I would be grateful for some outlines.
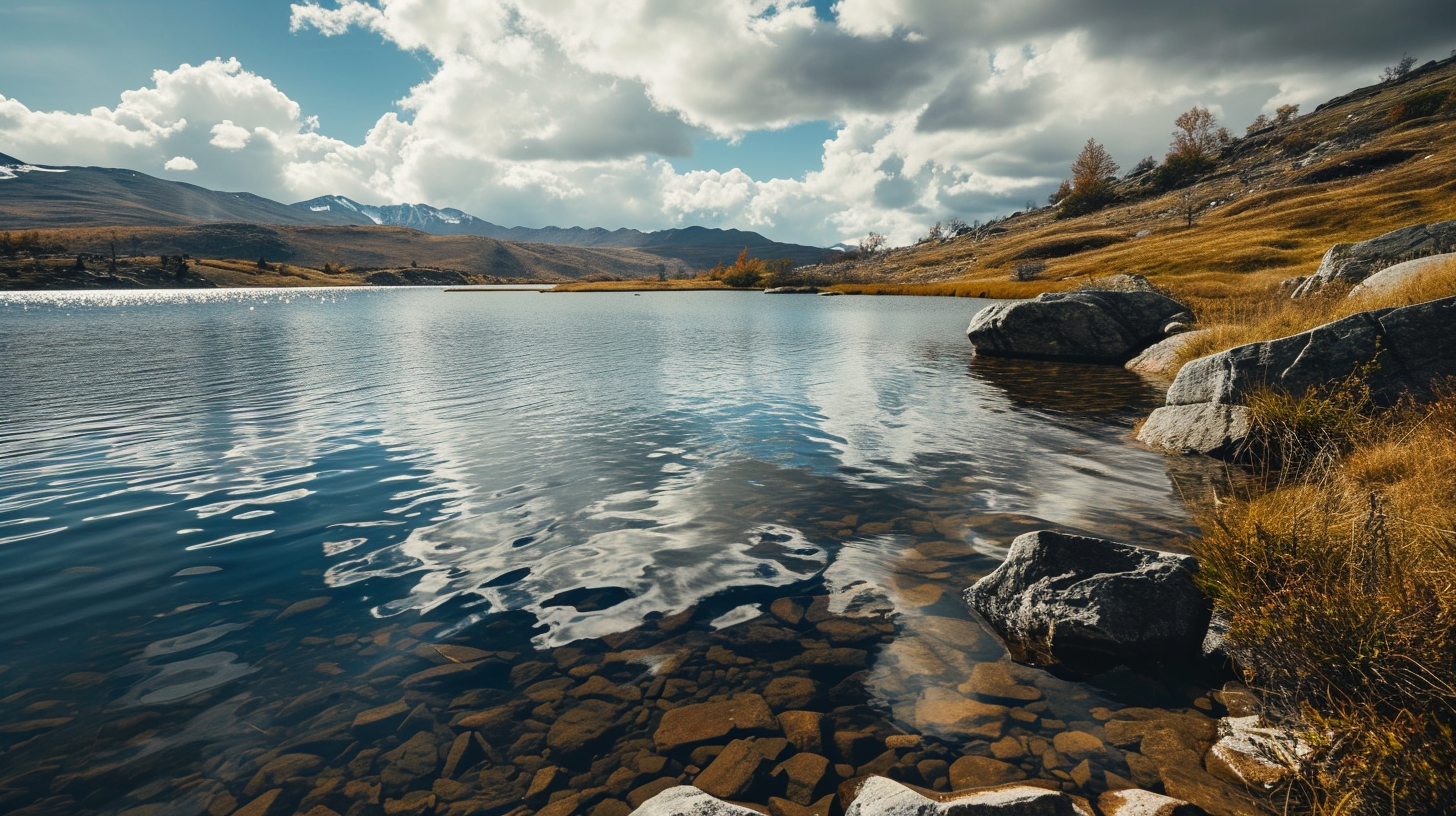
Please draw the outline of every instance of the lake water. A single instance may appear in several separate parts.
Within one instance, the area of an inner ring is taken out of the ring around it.
[[[1120,676],[1075,683],[1033,669],[1008,667],[1022,687],[1037,690],[975,722],[947,721],[934,708],[982,662],[1003,667],[1004,650],[967,612],[957,592],[994,567],[1016,533],[1054,526],[1170,549],[1192,529],[1165,459],[1128,438],[1133,420],[1155,407],[1162,395],[1123,370],[973,359],[964,329],[983,302],[965,299],[766,297],[757,293],[446,293],[435,289],[0,294],[0,812],[223,814],[260,797],[268,814],[328,806],[340,815],[425,802],[440,813],[501,814],[568,798],[564,791],[593,790],[571,805],[582,813],[625,814],[633,792],[662,779],[692,780],[717,747],[691,753],[651,742],[665,710],[739,694],[766,693],[772,706],[823,712],[828,743],[837,733],[880,735],[873,757],[944,788],[924,762],[984,753],[997,740],[1020,739],[1025,758],[1009,758],[1023,773],[1094,791],[1032,748],[1062,727],[1097,732],[1091,711],[1138,703],[1188,705],[1196,686]],[[869,749],[843,739],[820,750],[841,769],[861,770]],[[772,778],[738,792],[751,802],[784,792]],[[884,760],[884,733],[920,735]],[[507,711],[506,723],[474,728],[471,714]],[[1094,767],[1127,775],[1115,750]]]

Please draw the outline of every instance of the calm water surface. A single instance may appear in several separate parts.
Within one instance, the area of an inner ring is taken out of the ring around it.
[[[1129,442],[1130,423],[1160,401],[1160,393],[1118,369],[973,360],[963,330],[982,302],[953,299],[766,297],[756,293],[554,294],[407,289],[0,295],[0,773],[0,811],[218,813],[279,788],[274,810],[307,804],[360,813],[423,790],[440,813],[504,813],[520,805],[541,766],[561,766],[578,790],[633,759],[667,707],[763,689],[772,676],[803,676],[816,697],[792,703],[882,728],[920,734],[948,759],[1005,735],[1031,738],[1102,705],[1182,701],[1183,690],[1111,681],[1092,687],[1014,666],[1020,682],[1040,690],[1031,718],[988,726],[944,721],[929,705],[964,683],[975,665],[1005,656],[959,602],[958,591],[993,568],[1016,533],[1053,525],[1168,548],[1191,528],[1164,459]],[[586,746],[567,745],[548,731],[580,701],[571,685],[594,676],[646,691]],[[448,765],[463,714],[516,703],[531,700],[488,751]],[[388,752],[414,738],[436,741],[442,766],[401,778]],[[352,726],[358,712],[402,701],[414,711],[388,734]],[[637,774],[691,780],[702,757],[677,756]],[[862,666],[792,662],[824,648],[861,651]],[[259,768],[293,755],[314,757],[286,778]],[[321,783],[347,777],[383,785],[370,796]],[[811,613],[807,621],[768,614],[780,597]],[[712,646],[738,650],[728,664],[704,658]],[[581,810],[627,793],[608,786]],[[1024,772],[1062,778],[1027,759]]]

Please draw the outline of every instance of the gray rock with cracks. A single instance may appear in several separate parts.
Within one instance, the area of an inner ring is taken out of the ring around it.
[[[1031,300],[992,304],[975,315],[966,332],[977,354],[1005,357],[1082,362],[1123,363],[1164,337],[1164,327],[1188,310],[1183,305],[1155,291],[1078,291],[1043,294]]]
[[[963,593],[967,603],[1003,634],[1015,657],[1029,662],[1091,668],[1114,664],[1146,662],[1179,657],[1197,657],[1209,623],[1212,604],[1194,584],[1198,561],[1189,556],[1156,552],[1105,540],[1041,530],[1015,538],[1003,564]]]

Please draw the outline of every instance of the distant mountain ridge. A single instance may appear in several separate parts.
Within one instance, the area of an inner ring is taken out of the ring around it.
[[[93,167],[37,167],[0,152],[0,229],[18,230],[102,227],[176,227],[226,223],[289,226],[401,226],[436,235],[480,236],[502,241],[585,248],[630,249],[688,264],[697,270],[732,261],[742,249],[764,258],[789,258],[800,264],[818,262],[831,252],[822,248],[776,242],[754,232],[693,227],[644,233],[635,229],[502,227],[456,209],[440,209],[425,204],[365,205],[342,196],[326,196],[288,205],[246,192],[222,192],[124,169]]]
[[[327,214],[308,213],[251,193],[214,191],[191,184],[169,181],[130,170],[94,167],[46,167],[30,165],[0,153],[0,229],[39,229],[80,227],[183,226],[212,223],[235,223],[292,225],[347,225],[355,222]]]
[[[788,258],[800,264],[816,263],[830,253],[828,249],[773,241],[755,232],[694,226],[650,232],[624,228],[616,229],[569,227],[504,227],[452,208],[440,209],[424,204],[366,205],[343,196],[331,195],[296,203],[292,207],[312,213],[357,218],[353,223],[408,227],[435,234],[448,235],[477,235],[504,241],[595,248],[630,248],[704,267],[720,262],[729,263],[745,248],[753,255],[770,258]]]

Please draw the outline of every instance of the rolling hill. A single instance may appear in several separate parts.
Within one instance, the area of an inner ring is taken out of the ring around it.
[[[631,229],[502,227],[454,209],[440,209],[424,204],[369,206],[336,195],[288,205],[246,192],[221,192],[124,169],[92,167],[37,167],[0,152],[0,230],[22,230],[100,227],[176,227],[211,224],[238,224],[304,226],[378,226],[403,227],[441,236],[477,236],[503,241],[585,248],[629,249],[699,269],[732,262],[743,248],[760,257],[791,259],[801,264],[819,262],[830,252],[822,248],[776,242],[754,232],[693,227],[646,233]]]
[[[559,282],[590,279],[689,277],[694,271],[682,262],[628,249],[565,247],[537,244],[516,244],[473,235],[437,236],[402,227],[226,224],[173,227],[99,227],[43,231],[45,241],[65,247],[65,255],[109,256],[113,245],[122,256],[155,257],[166,255],[188,255],[195,259],[233,259],[282,263],[317,270],[327,265],[348,270],[351,276],[374,270],[419,268],[455,271],[465,276],[546,282]]]
[[[164,180],[134,171],[93,167],[39,168],[0,153],[0,228],[17,230],[102,226],[173,226],[225,222],[297,225],[347,224],[352,222],[328,213],[308,213],[250,193],[217,192],[189,184]]]
[[[682,261],[698,268],[708,268],[720,262],[731,263],[745,247],[753,255],[766,258],[788,258],[799,264],[818,263],[830,253],[828,249],[773,241],[756,232],[695,226],[650,232],[624,228],[615,230],[575,227],[503,227],[456,209],[439,209],[423,204],[390,205],[380,206],[362,204],[342,196],[324,196],[290,206],[314,214],[356,219],[349,223],[403,226],[441,235],[477,235],[506,241],[582,247],[628,248]]]

